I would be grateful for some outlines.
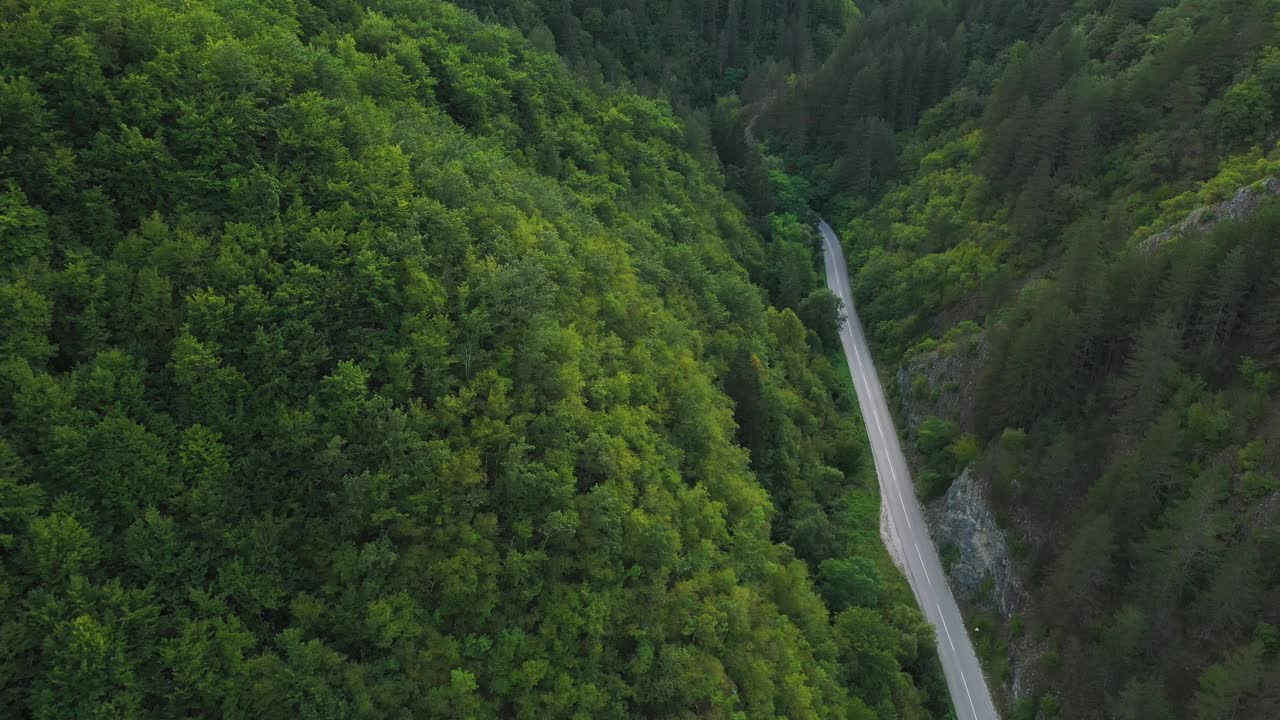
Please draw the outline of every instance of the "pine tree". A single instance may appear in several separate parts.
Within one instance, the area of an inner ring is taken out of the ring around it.
[[[1042,158],[1018,197],[1014,212],[1014,220],[1023,241],[1037,242],[1043,239],[1044,233],[1051,227],[1056,211],[1054,197],[1056,183],[1052,175],[1051,162],[1048,158]]]
[[[1257,349],[1256,355],[1266,367],[1275,367],[1280,364],[1280,279],[1273,279],[1265,285],[1269,293],[1252,305],[1248,312],[1247,329],[1245,333]]]
[[[947,57],[945,75],[947,89],[956,86],[964,77],[967,71],[969,53],[968,40],[968,32],[966,24],[961,21],[957,26],[946,46]]]
[[[1211,362],[1223,345],[1229,343],[1236,327],[1241,305],[1246,288],[1247,258],[1242,247],[1236,246],[1227,252],[1220,265],[1216,277],[1202,300],[1195,334],[1200,345],[1199,353],[1206,362]]]
[[[1166,384],[1178,367],[1177,359],[1181,353],[1181,337],[1167,313],[1138,331],[1115,392],[1115,401],[1118,408],[1117,419],[1122,431],[1132,433],[1143,426],[1153,418],[1165,390]]]
[[[1262,679],[1263,646],[1256,641],[1228,652],[1223,662],[1209,667],[1201,674],[1195,702],[1195,720],[1228,720],[1238,717],[1237,712],[1245,696],[1257,690]]]
[[[1152,608],[1154,617],[1165,618],[1176,607],[1182,594],[1196,576],[1211,568],[1223,545],[1221,535],[1228,526],[1226,512],[1219,502],[1224,487],[1225,468],[1213,468],[1196,478],[1188,496],[1175,504],[1162,514],[1156,528],[1142,541],[1136,553],[1144,570],[1136,589]]]
[[[1048,582],[1048,588],[1045,594],[1046,607],[1049,611],[1047,618],[1056,625],[1070,627],[1085,618],[1093,616],[1103,601],[1102,592],[1109,582],[1113,567],[1114,537],[1111,519],[1105,515],[1098,515],[1082,523],[1057,561]]]

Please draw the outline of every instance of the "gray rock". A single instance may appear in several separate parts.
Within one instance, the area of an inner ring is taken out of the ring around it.
[[[973,408],[978,372],[988,351],[984,333],[961,339],[948,351],[935,350],[912,357],[903,362],[894,378],[906,439],[913,441],[921,424],[932,415],[955,421],[964,432],[973,432]],[[914,386],[917,376],[925,379],[927,397],[921,397]]]
[[[945,495],[925,505],[925,512],[933,538],[940,551],[953,546],[959,558],[949,568],[948,579],[962,606],[983,606],[1007,622],[1022,611],[1027,599],[1022,581],[1012,560],[1005,531],[1000,528],[985,491],[985,479],[967,468],[952,484]],[[984,333],[963,338],[909,358],[900,365],[893,386],[907,443],[904,449],[918,472],[921,461],[911,444],[924,420],[934,415],[957,423],[962,432],[974,432],[973,408],[978,374],[989,348]],[[1009,675],[1002,689],[1011,702],[1033,694],[1042,685],[1039,660],[1045,649],[1025,631],[1009,641]]]
[[[932,534],[939,548],[944,551],[949,546],[957,549],[959,557],[950,567],[949,576],[953,588],[964,596],[993,607],[1001,617],[1008,619],[1021,608],[1024,600],[1024,590],[1013,565],[1004,531],[999,527],[979,480],[971,470],[967,469],[952,484],[945,495],[929,504],[926,510]]]
[[[1173,238],[1184,236],[1190,233],[1206,232],[1222,222],[1245,219],[1255,214],[1262,203],[1264,199],[1280,195],[1280,179],[1269,177],[1258,183],[1241,187],[1233,198],[1214,205],[1199,208],[1191,212],[1180,222],[1164,231],[1151,236],[1143,242],[1143,249],[1148,254],[1154,253],[1161,245]]]

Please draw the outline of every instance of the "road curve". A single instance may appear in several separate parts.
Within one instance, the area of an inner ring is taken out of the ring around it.
[[[849,283],[847,265],[839,240],[830,226],[823,220],[818,227],[823,239],[824,260],[829,288],[843,300],[848,319],[841,330],[841,339],[870,441],[881,491],[881,500],[887,511],[887,535],[898,547],[889,549],[903,564],[911,587],[926,618],[935,627],[938,652],[958,720],[998,720],[998,715],[958,606],[945,580],[945,576],[912,483],[909,471],[855,307]]]

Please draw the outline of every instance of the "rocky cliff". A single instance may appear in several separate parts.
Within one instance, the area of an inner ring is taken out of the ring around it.
[[[939,548],[954,548],[947,571],[953,588],[968,597],[986,602],[1003,618],[1010,618],[1021,609],[1024,596],[1023,584],[1013,565],[1005,532],[999,527],[982,483],[971,468],[965,470],[952,484],[944,496],[930,503],[926,511],[932,533]]]
[[[1280,179],[1268,177],[1259,182],[1239,188],[1232,198],[1219,203],[1198,208],[1187,215],[1183,220],[1161,232],[1148,237],[1141,245],[1149,255],[1170,239],[1196,233],[1206,232],[1222,222],[1235,221],[1246,219],[1254,215],[1265,199],[1280,196]]]
[[[927,504],[926,511],[935,542],[944,555],[954,558],[948,570],[953,589],[967,602],[986,606],[1006,620],[1019,610],[1022,599],[1022,585],[1012,564],[1005,532],[998,524],[982,478],[971,468],[966,468],[943,495]],[[909,457],[920,425],[929,417],[945,418],[967,431],[972,425],[973,390],[977,371],[986,352],[984,336],[979,332],[942,342],[938,346],[916,354],[902,364],[895,379],[896,393],[905,431]],[[920,458],[910,458],[918,471]]]

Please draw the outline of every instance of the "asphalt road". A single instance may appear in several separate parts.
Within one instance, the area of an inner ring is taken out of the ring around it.
[[[847,264],[839,241],[831,227],[824,221],[819,224],[824,246],[824,258],[829,288],[843,300],[848,319],[841,331],[841,339],[872,448],[887,524],[887,536],[896,546],[888,549],[905,569],[911,587],[925,616],[935,629],[939,655],[958,720],[995,720],[999,718],[964,622],[945,577],[914,489],[893,421],[858,318],[849,284]]]

